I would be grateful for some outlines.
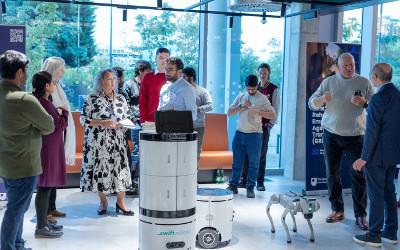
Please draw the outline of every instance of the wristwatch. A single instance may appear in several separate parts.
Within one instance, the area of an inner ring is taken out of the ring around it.
[[[363,108],[368,108],[368,102],[366,102],[363,106]]]

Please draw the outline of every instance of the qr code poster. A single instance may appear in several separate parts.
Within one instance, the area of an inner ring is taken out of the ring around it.
[[[7,50],[15,50],[20,52],[25,53],[25,46],[26,30],[25,26],[15,25],[0,25],[0,54]]]
[[[10,43],[20,43],[24,41],[24,30],[22,29],[10,29],[10,33],[9,35],[10,39]]]

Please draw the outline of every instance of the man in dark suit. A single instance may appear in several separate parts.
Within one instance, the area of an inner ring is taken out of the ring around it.
[[[365,137],[361,158],[357,160],[353,163],[353,168],[360,171],[364,169],[366,177],[368,194],[370,201],[369,232],[363,235],[358,235],[353,238],[357,243],[370,245],[376,247],[381,247],[381,241],[397,244],[398,219],[397,215],[396,198],[394,181],[396,166],[400,161],[400,135],[399,131],[400,125],[400,91],[391,83],[392,75],[392,69],[390,65],[385,63],[378,63],[373,68],[370,75],[373,84],[377,87],[377,91],[369,103]]]

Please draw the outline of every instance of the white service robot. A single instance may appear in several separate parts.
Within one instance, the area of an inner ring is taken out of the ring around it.
[[[196,238],[199,245],[204,248],[209,249],[216,248],[222,243],[229,244],[232,237],[233,207],[233,193],[229,190],[217,188],[200,188],[197,190],[196,217],[197,219],[196,224],[197,236]]]
[[[271,224],[271,232],[275,234],[275,229],[274,224],[272,218],[270,214],[270,208],[272,204],[278,204],[282,205],[285,209],[281,217],[281,220],[286,232],[287,236],[287,243],[291,243],[291,238],[289,232],[288,227],[285,221],[286,216],[289,212],[293,221],[293,232],[297,232],[296,220],[294,216],[297,212],[301,212],[306,220],[310,229],[310,241],[314,242],[315,240],[313,228],[310,220],[312,219],[313,213],[319,210],[320,206],[315,198],[309,198],[299,194],[292,192],[287,193],[289,194],[273,194],[270,198],[266,210],[269,220]]]
[[[163,134],[148,132],[140,132],[140,160],[141,164],[140,175],[140,192],[139,207],[140,211],[139,220],[139,250],[165,250],[169,249],[188,250],[195,250],[196,224],[196,201],[197,179],[197,133]]]

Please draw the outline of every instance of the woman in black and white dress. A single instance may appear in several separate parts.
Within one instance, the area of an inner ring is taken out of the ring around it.
[[[108,202],[105,193],[117,193],[116,213],[118,213],[120,209],[124,215],[135,215],[132,211],[128,209],[125,203],[125,192],[131,185],[131,179],[124,133],[125,129],[121,126],[120,121],[129,118],[128,111],[128,106],[124,97],[115,92],[116,78],[115,73],[110,69],[100,71],[96,78],[95,87],[95,93],[88,96],[83,106],[80,121],[85,128],[82,169],[81,172],[81,180],[80,184],[82,191],[88,190],[89,191],[98,192],[100,200],[99,215],[103,215],[107,213]]]

